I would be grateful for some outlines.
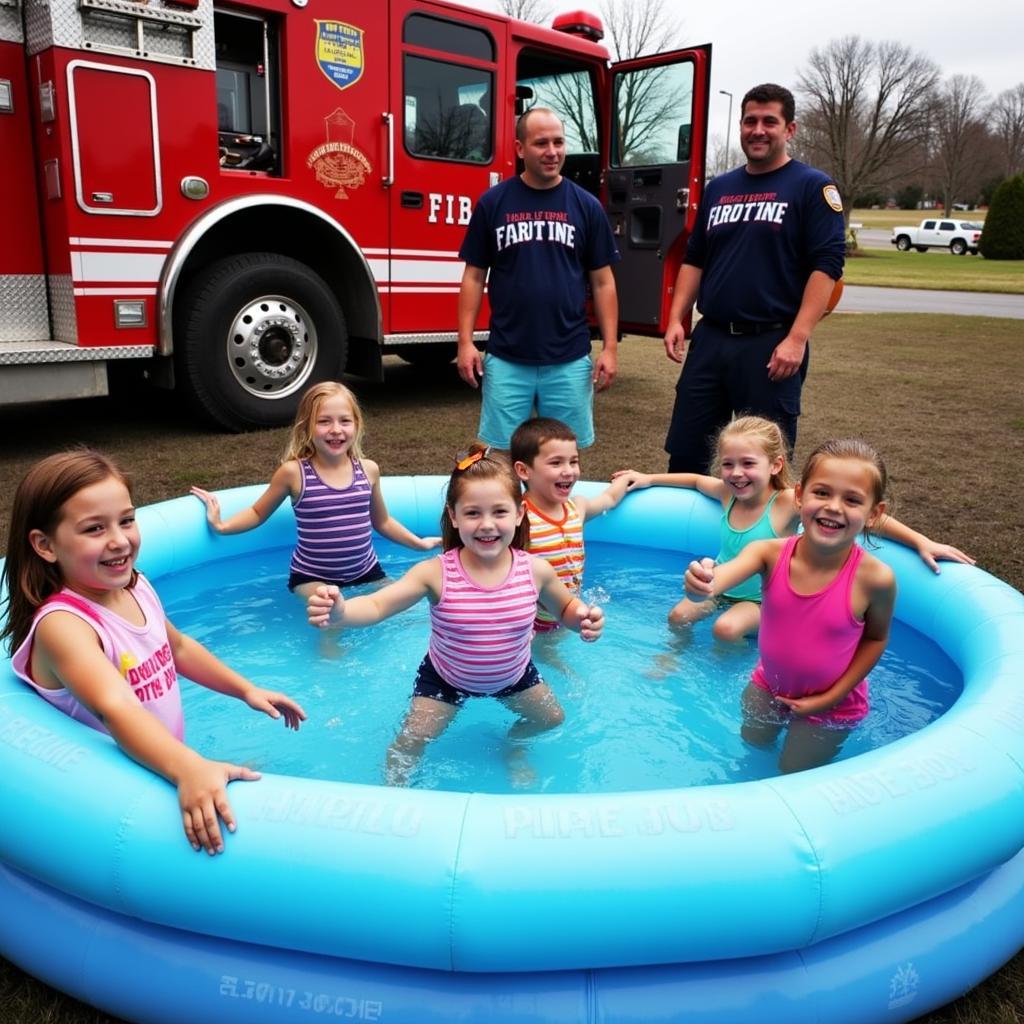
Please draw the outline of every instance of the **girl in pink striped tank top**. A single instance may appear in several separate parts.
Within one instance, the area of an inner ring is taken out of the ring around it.
[[[530,648],[537,602],[586,641],[597,640],[603,628],[603,612],[570,594],[546,560],[532,557],[523,550],[528,536],[520,485],[506,460],[475,444],[452,472],[442,518],[444,555],[417,564],[397,582],[370,594],[345,600],[337,586],[320,586],[308,599],[309,622],[320,629],[330,625],[361,626],[377,623],[426,598],[431,604],[431,635],[427,654],[417,675],[410,709],[386,756],[385,777],[390,784],[404,785],[427,744],[443,732],[464,700],[472,696],[498,696],[517,716],[508,735],[516,741],[559,725],[565,716],[553,692],[541,679],[531,659]],[[529,778],[521,747],[513,745],[513,762],[520,779]]]
[[[720,594],[758,573],[763,579],[759,661],[742,698],[742,737],[754,746],[770,746],[784,727],[787,731],[779,762],[781,772],[795,772],[827,763],[835,756],[849,732],[868,713],[868,672],[876,665],[886,647],[896,591],[893,570],[855,544],[860,534],[874,528],[885,514],[886,470],[879,454],[861,440],[836,440],[821,445],[809,456],[795,493],[803,531],[799,536],[749,543],[737,557],[718,566],[710,558],[692,562],[684,578],[687,595],[696,602]]]
[[[185,745],[178,673],[208,688],[235,698],[296,730],[306,716],[299,705],[283,694],[258,687],[221,662],[201,644],[178,631],[165,616],[159,598],[135,566],[141,542],[127,476],[110,460],[97,452],[82,449],[53,455],[37,463],[20,482],[14,497],[9,538],[0,589],[8,591],[7,616],[0,640],[9,642],[15,672],[45,700],[69,716],[111,736],[125,753],[176,786],[182,825],[192,848],[212,854],[223,851],[221,822],[232,832],[236,824],[226,792],[229,781],[259,779],[259,774],[248,768],[202,757]]]

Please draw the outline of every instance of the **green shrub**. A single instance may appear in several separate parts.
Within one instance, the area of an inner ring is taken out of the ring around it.
[[[985,258],[996,260],[1024,260],[1024,173],[1004,180],[995,191],[979,243],[979,250]]]
[[[924,189],[919,185],[911,184],[903,187],[896,194],[895,199],[899,208],[905,210],[913,210],[918,209],[918,205],[924,197]]]

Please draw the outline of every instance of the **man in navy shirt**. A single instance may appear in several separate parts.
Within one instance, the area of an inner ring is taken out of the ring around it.
[[[458,369],[463,379],[474,388],[484,383],[479,436],[493,446],[507,450],[515,427],[535,413],[564,421],[575,431],[581,449],[594,443],[592,391],[610,386],[617,372],[618,301],[611,266],[619,257],[605,212],[595,197],[561,175],[565,157],[564,129],[560,120],[550,109],[537,107],[521,115],[516,130],[516,150],[524,165],[522,174],[490,188],[476,203],[459,256],[467,262],[460,287]],[[486,280],[490,305],[490,334],[485,358],[474,346],[473,334]],[[604,348],[593,366],[590,359],[591,339],[586,313],[586,288],[590,284],[595,314]]]
[[[676,280],[664,342],[668,357],[678,363],[685,357],[666,443],[670,471],[707,474],[716,435],[734,414],[751,413],[777,421],[792,447],[796,438],[802,384],[807,372],[810,335],[826,310],[843,267],[846,246],[841,200],[837,187],[826,174],[789,157],[785,147],[796,131],[794,96],[782,86],[765,83],[748,91],[741,106],[740,142],[747,164],[712,180],[705,189],[694,230]],[[688,354],[682,319],[696,304],[702,316],[693,333]]]

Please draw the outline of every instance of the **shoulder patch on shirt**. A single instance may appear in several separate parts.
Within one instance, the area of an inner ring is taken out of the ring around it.
[[[833,184],[829,184],[823,187],[823,195],[826,202],[833,211],[837,212],[842,212],[843,206],[840,194],[838,188]]]

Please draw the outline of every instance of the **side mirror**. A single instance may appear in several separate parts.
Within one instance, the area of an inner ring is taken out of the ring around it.
[[[683,124],[679,126],[677,144],[677,155],[676,160],[679,162],[685,162],[690,159],[691,143],[691,125],[687,124]]]
[[[522,115],[528,107],[526,103],[534,98],[534,92],[531,87],[517,85],[515,91],[515,113],[517,117]]]

